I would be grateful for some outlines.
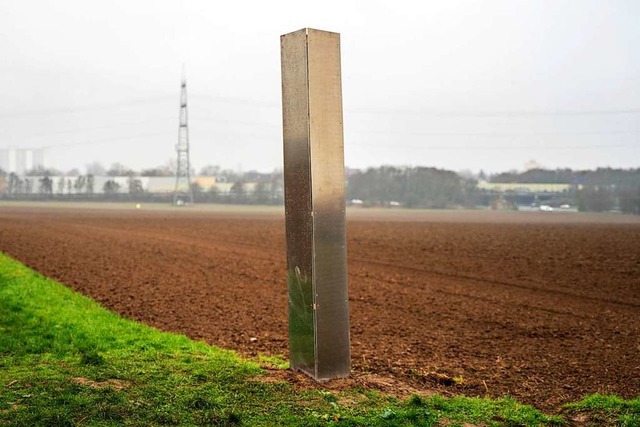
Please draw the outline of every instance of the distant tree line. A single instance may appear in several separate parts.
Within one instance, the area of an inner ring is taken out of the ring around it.
[[[376,168],[369,168],[364,171],[357,170],[348,175],[347,188],[347,199],[362,201],[365,205],[388,206],[400,205],[412,208],[446,208],[456,206],[472,207],[478,204],[480,195],[476,180],[463,177],[451,171],[425,167],[404,167],[383,166]]]
[[[554,205],[569,204],[583,211],[599,212],[617,210],[627,213],[640,214],[640,169],[623,169],[601,168],[595,170],[549,169],[533,169],[522,172],[511,171],[487,176],[482,172],[477,175],[467,172],[461,173],[429,167],[410,167],[382,166],[363,170],[347,170],[346,188],[347,200],[367,206],[402,206],[410,208],[443,208],[493,206],[497,199],[507,199],[513,206],[524,201]],[[86,166],[86,175],[75,169],[63,173],[54,169],[36,168],[20,176],[0,170],[0,196],[7,198],[76,200],[81,199],[108,200],[171,201],[171,193],[151,193],[143,187],[140,177],[175,177],[171,164],[136,171],[117,162],[106,168],[96,162]],[[196,203],[230,203],[283,204],[283,178],[280,169],[266,174],[254,171],[240,172],[209,165],[202,168],[196,176],[214,177],[217,185],[205,189],[195,180],[191,187]],[[567,184],[567,191],[547,194],[544,200],[534,200],[533,196],[525,197],[478,188],[478,182],[486,180],[491,183],[554,184]],[[96,176],[101,177],[100,188],[96,188]],[[221,192],[223,182],[226,190]]]
[[[478,189],[478,180],[487,178],[482,171],[477,177],[434,168],[381,166],[364,170],[357,170],[348,172],[347,189],[348,200],[372,206],[392,206],[399,205],[411,208],[441,208],[472,207],[482,205],[489,206],[494,204],[496,198],[517,199],[513,194]],[[627,213],[640,214],[640,169],[622,169],[600,168],[596,170],[548,169],[533,169],[523,172],[507,172],[489,176],[488,181],[492,183],[553,184],[569,184],[566,192],[546,194],[543,203],[555,205],[569,204],[583,211],[600,212],[618,210]],[[532,195],[528,198],[534,203],[542,203]]]
[[[28,196],[33,196],[33,198],[44,199],[51,198],[55,195],[59,195],[70,194],[86,196],[90,196],[94,194],[94,175],[78,176],[73,179],[66,179],[63,176],[59,177],[45,175],[41,177],[28,175],[21,177],[14,173],[6,175],[0,174],[4,179],[4,194],[12,198],[31,198]],[[54,191],[54,181],[56,182]]]
[[[136,171],[120,163],[114,163],[108,169],[96,162],[86,166],[87,173],[83,174],[77,169],[71,169],[65,173],[52,168],[37,167],[20,175],[14,173],[6,174],[0,168],[0,198],[27,200],[41,200],[54,199],[62,201],[70,200],[161,202],[171,202],[174,194],[170,191],[154,192],[144,187],[142,178],[165,177],[175,177],[170,164]],[[276,170],[270,173],[261,173],[256,171],[240,172],[209,165],[201,169],[197,175],[193,169],[191,173],[192,180],[191,187],[195,203],[283,204],[283,179],[281,170]],[[215,185],[204,189],[195,177],[215,177]],[[100,187],[96,188],[96,176],[99,177]]]
[[[582,211],[602,212],[613,210],[619,210],[626,213],[640,214],[640,168],[627,169],[599,168],[595,170],[584,170],[558,169],[554,170],[534,169],[522,173],[508,172],[494,175],[489,178],[490,182],[499,183],[534,183],[557,184],[571,184],[571,190],[564,196],[570,200]]]
[[[532,169],[524,172],[513,171],[496,174],[489,177],[488,181],[494,183],[528,183],[551,184],[569,184],[574,183],[579,173],[570,169],[558,169],[554,170],[538,169]]]

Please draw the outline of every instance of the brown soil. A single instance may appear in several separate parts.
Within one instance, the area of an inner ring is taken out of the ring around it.
[[[348,222],[349,274],[353,378],[330,382],[322,387],[339,388],[358,385],[403,395],[409,392],[499,396],[509,395],[547,410],[592,392],[613,393],[629,398],[640,394],[640,220],[543,213],[444,213],[436,215],[414,213],[410,215],[355,213]],[[163,330],[178,332],[251,356],[288,353],[286,276],[283,217],[277,213],[271,215],[178,211],[37,209],[21,207],[0,207],[0,250],[42,273],[88,295],[110,309]],[[300,387],[314,386],[304,375],[273,370],[269,375],[284,378]]]

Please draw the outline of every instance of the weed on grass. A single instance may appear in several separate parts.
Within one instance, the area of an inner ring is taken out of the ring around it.
[[[261,366],[269,367],[277,369],[289,369],[289,361],[285,359],[285,357],[281,355],[269,355],[259,354],[258,361]]]

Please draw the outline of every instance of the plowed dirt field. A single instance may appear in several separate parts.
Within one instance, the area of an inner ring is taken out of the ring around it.
[[[500,396],[508,394],[542,408],[551,408],[593,392],[611,392],[628,398],[640,395],[640,218],[539,212],[406,212],[354,210],[348,214],[348,257],[353,376],[348,380],[332,381],[324,387],[335,388],[358,385],[401,394],[412,392]],[[0,251],[94,299],[115,312],[164,330],[177,332],[249,355],[288,355],[284,220],[281,210],[231,209],[110,209],[97,205],[90,209],[32,207],[0,204]],[[284,378],[300,387],[314,386],[304,375],[272,370],[270,375]]]

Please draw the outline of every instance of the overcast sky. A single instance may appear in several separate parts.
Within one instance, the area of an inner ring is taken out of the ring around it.
[[[136,169],[159,166],[174,158],[178,132],[178,106],[182,63],[186,64],[189,102],[191,161],[196,170],[209,163],[232,169],[269,171],[282,167],[281,99],[279,35],[309,27],[341,33],[343,92],[346,166],[360,168],[388,164],[493,172],[523,168],[530,160],[548,168],[640,167],[640,2],[636,0],[444,1],[299,1],[51,0],[0,0],[0,147],[47,148],[48,165],[65,170],[98,161],[107,166],[117,161]]]

